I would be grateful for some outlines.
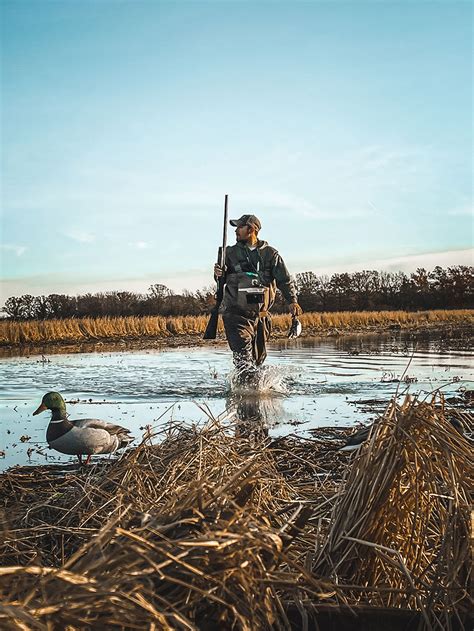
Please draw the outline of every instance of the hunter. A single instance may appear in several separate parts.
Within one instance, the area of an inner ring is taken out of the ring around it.
[[[283,260],[277,250],[258,238],[262,223],[255,215],[245,214],[238,219],[230,220],[230,225],[236,228],[236,245],[226,247],[225,266],[223,270],[217,263],[214,267],[215,280],[225,274],[225,290],[222,314],[228,344],[233,352],[234,364],[241,375],[250,377],[266,358],[266,346],[271,330],[271,320],[269,311],[273,304],[277,286],[288,304],[291,315],[297,316],[301,314],[302,310],[298,303],[295,287]]]

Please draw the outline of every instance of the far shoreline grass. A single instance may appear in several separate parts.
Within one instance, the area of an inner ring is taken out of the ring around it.
[[[6,320],[0,321],[0,348],[8,349],[47,345],[58,346],[76,344],[108,342],[131,342],[145,340],[161,342],[160,346],[178,346],[181,340],[191,346],[202,338],[208,319],[208,315],[164,317],[160,316],[83,318],[79,319],[18,321]],[[353,333],[366,333],[390,330],[436,329],[446,327],[465,327],[474,325],[474,310],[469,309],[461,310],[438,310],[411,312],[403,311],[384,311],[305,313],[300,317],[303,327],[303,337],[315,337],[323,335],[341,335]],[[281,314],[272,316],[272,338],[283,338],[289,329],[291,318],[289,314]],[[223,339],[224,335],[222,321],[219,317],[219,333],[218,338]]]

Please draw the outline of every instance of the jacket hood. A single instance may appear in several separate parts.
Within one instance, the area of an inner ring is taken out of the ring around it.
[[[268,247],[268,242],[267,242],[263,240],[257,240],[257,249],[263,249],[266,247]],[[246,244],[244,244],[241,242],[237,242],[237,244],[235,244],[242,248],[246,247]]]

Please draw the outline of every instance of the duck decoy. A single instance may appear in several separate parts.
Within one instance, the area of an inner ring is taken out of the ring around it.
[[[43,396],[41,404],[32,414],[36,415],[47,410],[51,410],[52,414],[47,430],[46,437],[49,447],[63,454],[76,455],[82,465],[82,456],[88,456],[84,464],[88,465],[93,454],[110,454],[130,444],[134,439],[129,430],[121,426],[97,419],[85,419],[71,420],[67,418],[66,405],[62,396],[57,392],[49,392]]]
[[[373,425],[370,425],[359,430],[353,434],[349,435],[344,446],[339,449],[339,451],[352,451],[359,448],[368,438]]]
[[[372,429],[375,424],[372,424],[363,428],[348,436],[346,443],[338,451],[352,451],[359,448],[368,438]],[[465,436],[463,424],[456,418],[452,417],[447,419],[453,427],[459,433],[463,436]]]

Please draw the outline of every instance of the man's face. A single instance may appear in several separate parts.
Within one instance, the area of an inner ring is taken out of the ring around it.
[[[247,225],[243,225],[243,226],[236,227],[235,234],[236,232],[236,238],[237,242],[247,242],[247,241],[254,230],[254,228]]]

